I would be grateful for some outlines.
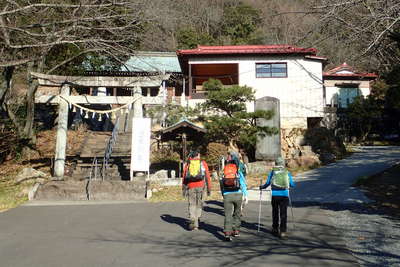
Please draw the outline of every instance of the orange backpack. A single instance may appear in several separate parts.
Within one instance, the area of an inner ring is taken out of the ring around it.
[[[235,191],[239,189],[240,189],[240,187],[238,175],[238,169],[235,163],[229,163],[224,166],[223,173],[222,184],[224,191]]]

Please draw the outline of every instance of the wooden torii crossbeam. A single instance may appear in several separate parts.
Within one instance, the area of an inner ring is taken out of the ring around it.
[[[69,104],[124,104],[133,103],[134,117],[142,117],[142,104],[162,104],[165,100],[165,80],[169,79],[170,74],[164,74],[149,76],[125,77],[93,76],[68,76],[50,75],[32,72],[31,77],[38,80],[39,86],[60,87],[59,94],[47,95],[43,95],[35,97],[35,103],[47,103],[59,105],[56,145],[54,169],[54,175],[56,179],[62,179],[64,174],[66,151]],[[80,87],[96,87],[100,88],[113,87],[117,87],[132,88],[134,92],[133,96],[106,96],[105,94],[98,96],[85,96],[81,95],[75,96],[70,96],[70,88],[73,86]],[[160,97],[142,97],[140,87],[153,87],[155,86],[162,87],[164,95]]]

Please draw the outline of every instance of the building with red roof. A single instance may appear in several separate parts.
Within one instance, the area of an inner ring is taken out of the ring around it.
[[[358,96],[366,96],[370,94],[370,90],[372,82],[378,78],[377,74],[373,73],[360,72],[355,70],[354,68],[345,63],[340,65],[323,73],[325,98],[327,106],[343,108],[347,108],[349,104],[353,102],[354,98]]]
[[[256,99],[264,97],[273,97],[279,99],[280,105],[281,124],[282,128],[306,128],[310,120],[322,119],[324,107],[323,90],[323,68],[326,58],[317,55],[317,50],[313,48],[304,48],[288,45],[240,45],[236,46],[199,46],[194,49],[178,50],[177,55],[185,80],[185,92],[188,97],[188,101],[191,106],[203,101],[206,97],[207,93],[203,88],[202,84],[210,78],[219,79],[225,85],[236,85],[253,87]],[[246,106],[249,111],[254,111],[254,103],[250,103]]]

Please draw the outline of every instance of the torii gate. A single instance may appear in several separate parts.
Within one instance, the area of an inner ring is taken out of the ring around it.
[[[36,95],[35,99],[35,103],[59,104],[57,135],[55,154],[54,173],[55,179],[63,180],[65,164],[69,106],[72,105],[80,107],[81,104],[120,104],[126,107],[133,105],[134,117],[143,117],[142,108],[142,104],[157,104],[161,105],[165,104],[166,98],[166,94],[165,81],[169,79],[170,74],[163,74],[151,76],[129,77],[113,77],[91,76],[67,76],[49,75],[31,72],[31,76],[37,79],[40,86],[52,87],[59,88],[59,94]],[[70,86],[98,88],[99,93],[97,96],[81,95],[70,95]],[[106,96],[106,87],[117,88],[117,87],[132,88],[134,92],[133,96]],[[160,87],[159,94],[155,97],[151,97],[149,91],[146,96],[142,96],[141,87]],[[104,111],[96,111],[96,113],[102,114],[115,112],[115,110],[108,110]]]

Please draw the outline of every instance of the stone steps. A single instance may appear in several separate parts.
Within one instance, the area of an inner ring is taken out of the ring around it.
[[[102,164],[105,153],[106,147],[112,135],[110,132],[89,131],[82,145],[81,150],[71,177],[66,176],[64,181],[52,181],[40,186],[36,193],[35,200],[56,201],[56,200],[69,201],[96,200],[116,200],[120,201],[139,200],[145,200],[145,196],[147,191],[147,184],[144,177],[135,178],[135,181],[130,181],[130,176],[131,140],[131,132],[124,132],[124,128],[129,129],[129,125],[125,128],[125,123],[130,122],[131,114],[126,114],[120,119],[119,128],[119,132],[110,158],[108,161],[108,166],[105,172],[104,180],[101,174],[102,170]],[[97,175],[91,174],[92,168],[93,157],[97,157],[98,162]],[[94,180],[95,176],[98,179]]]
[[[86,138],[81,150],[80,157],[77,162],[77,165],[73,174],[74,180],[81,180],[90,176],[90,171],[92,166],[93,158],[97,156],[98,162],[98,168],[100,169],[105,154],[105,150],[111,136],[111,132],[90,132]],[[129,170],[131,147],[131,133],[127,132],[120,132],[117,137],[116,142],[114,145],[110,159],[108,161],[108,168],[106,174],[107,179],[114,180],[129,180]],[[98,170],[98,175],[100,175],[100,170]]]
[[[74,170],[71,177],[65,177],[65,181],[53,181],[41,187],[37,194],[38,200],[86,200],[89,194],[90,198],[96,200],[124,200],[143,199],[146,192],[146,182],[139,179],[131,183],[130,178],[131,140],[131,132],[125,132],[125,123],[128,123],[130,114],[126,114],[121,117],[119,124],[119,132],[110,157],[108,161],[108,165],[103,176],[102,162],[104,158],[107,145],[112,135],[112,132],[89,131],[84,141]],[[94,157],[97,157],[97,170],[95,176],[95,171],[92,167]],[[89,183],[89,176],[92,180]]]

